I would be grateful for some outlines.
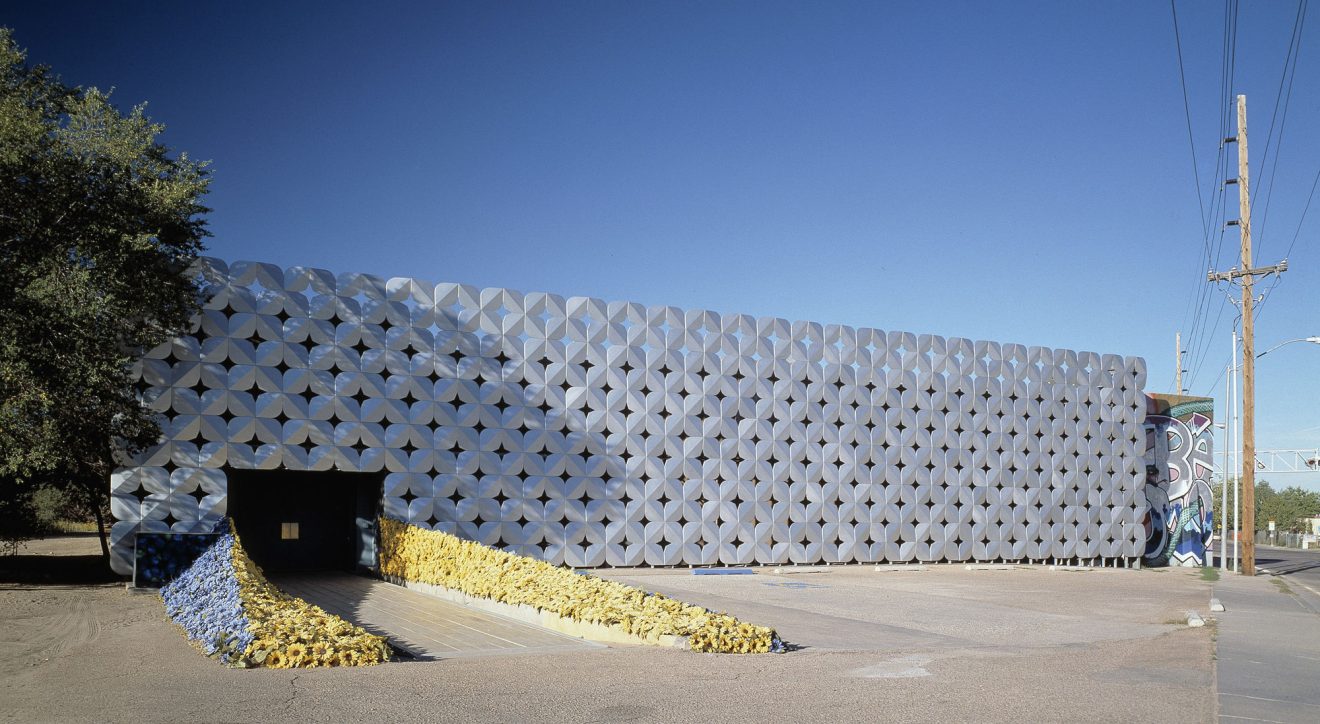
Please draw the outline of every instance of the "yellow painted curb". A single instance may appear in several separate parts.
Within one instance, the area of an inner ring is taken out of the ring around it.
[[[573,637],[606,644],[651,645],[685,650],[689,648],[688,637],[675,635],[654,635],[645,637],[625,631],[620,626],[572,620],[550,611],[538,609],[525,604],[512,604],[471,596],[463,592],[438,585],[407,580],[391,575],[384,575],[383,579],[387,582],[471,608],[503,616],[552,630]]]

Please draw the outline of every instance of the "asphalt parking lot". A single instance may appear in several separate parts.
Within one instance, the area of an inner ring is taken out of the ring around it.
[[[785,655],[716,655],[647,647],[615,647],[392,663],[370,668],[288,671],[227,669],[197,653],[165,618],[159,599],[112,584],[0,583],[0,719],[15,721],[221,721],[468,720],[611,721],[809,720],[1108,721],[1120,720],[1203,721],[1215,718],[1213,627],[1186,628],[1186,609],[1206,610],[1210,585],[1192,571],[1101,569],[1083,573],[1032,569],[969,571],[960,566],[932,566],[923,571],[880,572],[868,565],[735,576],[693,576],[690,570],[620,569],[602,574],[777,628],[794,649]]]

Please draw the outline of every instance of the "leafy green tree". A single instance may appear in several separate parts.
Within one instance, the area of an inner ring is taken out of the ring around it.
[[[102,512],[116,438],[131,448],[152,444],[161,432],[151,413],[141,405],[130,379],[131,365],[140,353],[186,330],[199,305],[199,285],[186,271],[204,247],[206,208],[199,203],[209,184],[207,165],[171,151],[156,140],[164,127],[148,119],[143,105],[122,114],[101,90],[66,86],[46,66],[28,66],[9,29],[0,28],[0,393],[0,485],[27,488],[55,484]],[[108,556],[101,520],[103,552]]]
[[[1258,518],[1258,530],[1267,530],[1269,521],[1273,519],[1276,523],[1276,530],[1284,532],[1302,532],[1310,530],[1305,520],[1320,513],[1320,493],[1308,491],[1295,485],[1276,492],[1271,491],[1271,495],[1260,503]]]
[[[1320,514],[1320,494],[1294,485],[1276,492],[1268,481],[1258,480],[1255,485],[1256,531],[1267,531],[1269,520],[1274,520],[1278,531],[1307,531],[1304,519]],[[1234,478],[1229,478],[1229,510],[1225,511],[1230,531],[1234,528],[1235,522],[1232,500]],[[1218,511],[1222,483],[1216,483],[1211,486],[1217,513],[1215,526],[1218,531]]]

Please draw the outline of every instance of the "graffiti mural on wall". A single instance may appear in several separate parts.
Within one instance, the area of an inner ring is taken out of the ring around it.
[[[1212,550],[1214,519],[1211,488],[1213,420],[1213,398],[1147,393],[1146,495],[1149,506],[1145,562],[1149,565],[1205,566],[1208,551]]]

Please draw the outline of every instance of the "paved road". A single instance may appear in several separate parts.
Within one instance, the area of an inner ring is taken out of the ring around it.
[[[594,649],[602,646],[549,630],[446,601],[376,579],[344,573],[323,572],[314,574],[288,574],[271,577],[274,583],[282,590],[353,622],[372,632],[389,637],[392,643],[418,658],[440,659],[493,654],[518,654]]]
[[[1293,588],[1301,587],[1320,598],[1320,550],[1301,550],[1258,546],[1256,551],[1257,567],[1271,574],[1283,578],[1290,583],[1299,584]]]
[[[1320,605],[1320,549],[1303,550],[1256,545],[1256,561],[1259,574],[1273,575],[1282,579],[1307,597],[1314,596],[1313,603]]]
[[[1320,680],[1320,598],[1320,552],[1257,546],[1256,553],[1258,575],[1252,578],[1227,573],[1213,588],[1228,610],[1218,614],[1217,675],[1220,720],[1226,723],[1247,720],[1282,722],[1312,722],[1320,720],[1320,696],[1314,683]]]
[[[688,571],[615,571],[616,575],[777,628],[799,649],[782,655],[728,656],[650,647],[629,646],[394,663],[357,669],[243,670],[226,668],[200,655],[165,617],[160,599],[115,587],[0,585],[0,722],[90,721],[163,722],[192,721],[752,721],[757,722],[844,721],[1111,722],[1115,721],[1208,722],[1215,715],[1212,628],[1185,628],[1181,617],[1188,608],[1204,610],[1211,588],[1198,571],[1105,569],[1071,572],[1030,569],[974,572],[950,565],[921,572],[886,572],[855,566],[794,575],[694,576]],[[1264,579],[1250,579],[1251,586],[1289,603]]]
[[[1320,677],[1320,614],[1298,594],[1296,586],[1282,587],[1283,578],[1261,575],[1251,578],[1230,574],[1214,585],[1215,592],[1228,610],[1213,615],[1217,618],[1217,683],[1220,720],[1226,722],[1247,720],[1293,723],[1320,721],[1320,693],[1315,686]]]

